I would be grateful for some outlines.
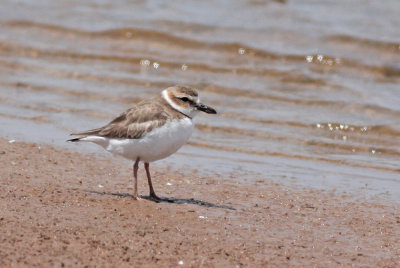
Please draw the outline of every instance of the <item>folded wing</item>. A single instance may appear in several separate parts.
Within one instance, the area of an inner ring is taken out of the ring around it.
[[[78,138],[72,139],[68,141],[79,141],[79,139],[89,136],[96,136],[121,139],[121,138],[138,139],[144,136],[144,135],[152,130],[165,124],[168,119],[168,114],[164,110],[162,106],[156,103],[151,103],[146,101],[140,103],[124,112],[105,126],[87,131],[70,134],[72,135],[81,136]]]

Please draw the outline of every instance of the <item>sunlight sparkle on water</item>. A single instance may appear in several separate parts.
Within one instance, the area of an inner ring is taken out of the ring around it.
[[[346,124],[345,124],[327,123],[326,125],[329,130],[332,131],[337,130],[341,131],[345,131],[349,130],[350,131],[354,131],[355,129],[355,128],[350,126]],[[316,127],[321,129],[325,128],[325,125],[321,123],[317,123],[316,126]],[[367,130],[369,128],[367,127],[363,127],[359,129],[363,132]]]
[[[142,59],[140,62],[141,65],[145,66],[149,66],[150,65],[150,61],[146,59]]]
[[[241,55],[245,54],[246,50],[243,48],[239,48],[238,51],[239,54]]]

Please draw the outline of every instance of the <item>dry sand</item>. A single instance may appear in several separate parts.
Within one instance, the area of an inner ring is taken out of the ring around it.
[[[185,175],[165,169],[153,169],[154,182],[157,195],[170,198],[159,204],[148,200],[134,201],[131,197],[132,188],[131,167],[124,162],[110,156],[94,157],[39,144],[12,143],[0,138],[1,179],[0,184],[0,266],[117,267],[309,267],[361,266],[366,267],[400,267],[400,217],[398,204],[391,204],[375,201],[354,201],[354,197],[320,190],[288,188],[268,181],[250,183],[238,183],[237,178],[201,177],[196,174]],[[140,172],[139,192],[146,195],[148,190],[143,169]]]

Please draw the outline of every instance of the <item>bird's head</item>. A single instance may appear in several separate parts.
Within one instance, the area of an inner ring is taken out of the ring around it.
[[[211,107],[201,103],[196,90],[188,86],[180,85],[175,85],[177,86],[169,87],[162,91],[162,95],[165,100],[176,110],[186,115],[191,118],[192,118],[200,111],[211,114],[217,114],[216,110]]]

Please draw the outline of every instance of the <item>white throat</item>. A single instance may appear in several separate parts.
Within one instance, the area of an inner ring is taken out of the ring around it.
[[[191,106],[187,107],[186,108],[178,105],[172,100],[170,98],[167,91],[163,89],[162,94],[163,98],[167,101],[167,103],[171,105],[171,107],[192,119],[198,112],[197,109]]]

